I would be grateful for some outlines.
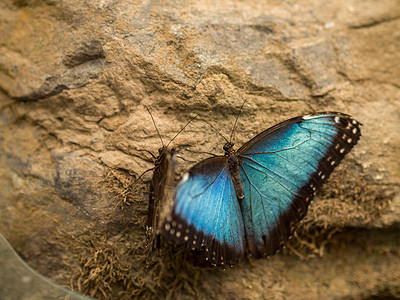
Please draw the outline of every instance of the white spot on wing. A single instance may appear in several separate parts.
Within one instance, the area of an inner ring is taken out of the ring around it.
[[[180,184],[182,184],[186,182],[189,178],[189,174],[187,171],[182,177],[181,182],[180,180]]]

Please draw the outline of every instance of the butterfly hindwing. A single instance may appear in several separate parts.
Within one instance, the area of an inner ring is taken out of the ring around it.
[[[241,212],[231,177],[227,169],[227,163],[225,157],[214,157],[205,160],[196,165],[183,175],[176,188],[175,201],[170,217],[167,217],[163,226],[164,236],[179,243],[186,243],[189,248],[205,250],[206,256],[213,264],[221,266],[232,265],[244,254],[244,230]]]
[[[321,113],[313,115],[294,118],[281,123],[261,133],[242,146],[237,152],[240,162],[240,173],[242,178],[244,190],[243,209],[243,218],[249,252],[255,257],[259,257],[272,255],[283,246],[293,231],[296,224],[303,218],[316,191],[327,179],[335,167],[357,142],[360,136],[359,123],[347,115],[338,113]]]

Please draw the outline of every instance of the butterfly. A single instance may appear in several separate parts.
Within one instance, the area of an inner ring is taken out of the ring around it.
[[[171,139],[167,145],[164,145],[163,141],[159,133],[155,122],[149,109],[146,105],[145,107],[151,117],[151,118],[163,146],[158,151],[158,156],[155,156],[150,152],[154,159],[154,164],[153,173],[149,188],[149,200],[147,221],[146,228],[146,242],[145,247],[148,251],[146,261],[146,266],[148,268],[152,252],[155,248],[160,249],[161,243],[160,224],[164,223],[167,215],[170,215],[176,182],[175,178],[176,176],[175,170],[176,162],[176,153],[174,148],[171,149],[168,147],[172,142],[197,116],[197,115],[187,122],[185,126]]]
[[[227,142],[223,147],[224,155],[208,158],[193,166],[182,176],[177,185],[170,210],[161,224],[162,235],[167,239],[184,244],[192,250],[203,250],[207,259],[215,266],[233,266],[247,251],[253,257],[258,258],[270,256],[282,248],[294,231],[296,225],[306,214],[308,207],[316,192],[328,178],[333,170],[358,141],[361,135],[360,128],[361,124],[348,115],[335,112],[323,112],[292,118],[263,131],[235,151],[233,143]]]

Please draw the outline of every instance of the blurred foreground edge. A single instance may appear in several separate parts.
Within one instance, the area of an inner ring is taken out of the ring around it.
[[[1,233],[0,234],[0,295],[2,300],[27,299],[65,299],[69,300],[82,299],[91,299],[54,283],[47,278],[41,275],[28,266],[17,254]]]

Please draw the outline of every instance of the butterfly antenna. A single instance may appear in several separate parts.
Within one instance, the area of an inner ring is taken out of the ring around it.
[[[229,142],[226,138],[226,137],[221,134],[216,128],[205,120],[201,120],[207,124],[218,134],[227,142]]]
[[[240,109],[235,121],[230,137],[230,140],[228,141],[232,141],[232,138],[236,128],[237,122],[239,118],[239,116],[240,116],[243,109],[244,105],[245,104],[247,100],[244,100],[244,101]]]
[[[189,120],[183,128],[170,140],[166,147],[168,147],[171,143],[185,128],[195,119],[199,116],[198,114],[195,116],[190,120]]]
[[[154,119],[149,109],[145,104],[144,106],[150,115],[153,123],[154,125],[158,135],[161,141],[163,148],[164,146],[164,144],[160,134],[157,127]]]
[[[137,149],[137,151],[144,152],[150,153],[149,154],[153,157],[151,158],[156,159],[156,156],[150,151],[146,149]]]

